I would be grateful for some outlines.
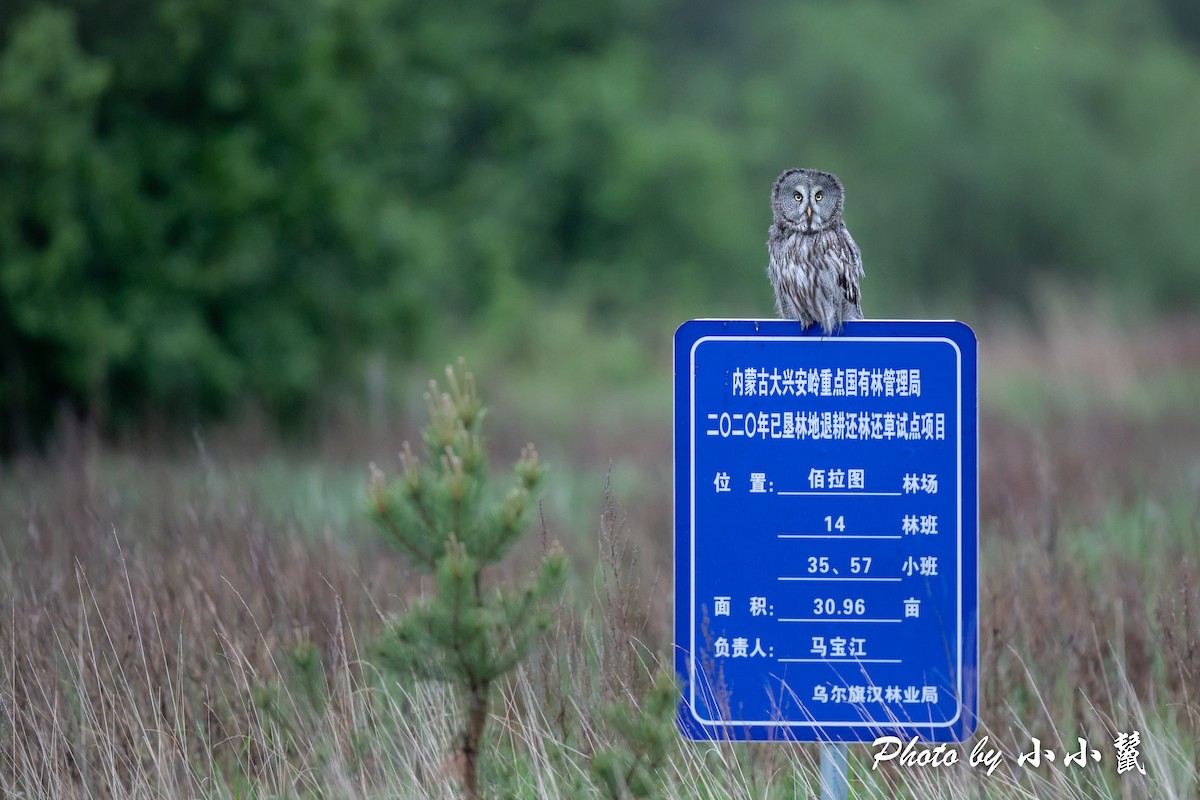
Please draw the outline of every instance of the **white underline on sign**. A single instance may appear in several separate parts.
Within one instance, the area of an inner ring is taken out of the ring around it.
[[[785,496],[868,496],[897,497],[902,496],[902,492],[877,492],[855,491],[779,491],[774,494]]]
[[[777,621],[783,623],[828,623],[832,622],[837,624],[846,623],[901,623],[901,619],[853,618],[844,618],[827,617],[823,618],[778,618]]]
[[[850,582],[898,582],[902,580],[900,577],[790,577],[783,576],[776,578],[781,581],[802,581],[825,582],[831,581]]]
[[[868,539],[891,540],[898,540],[904,537],[900,535],[844,535],[822,534],[778,534],[778,538],[783,539],[814,539],[827,540],[831,539],[844,540]]]
[[[865,664],[869,663],[892,664],[904,663],[901,659],[858,659],[860,658],[824,659],[781,658],[776,661],[791,663],[852,663]]]

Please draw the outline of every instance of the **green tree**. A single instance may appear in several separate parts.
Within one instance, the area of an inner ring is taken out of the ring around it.
[[[234,410],[250,399],[284,422],[308,409],[316,390],[352,373],[356,355],[387,332],[393,350],[411,352],[421,315],[410,273],[395,267],[403,253],[383,233],[383,185],[367,147],[372,138],[370,99],[361,86],[378,77],[376,17],[337,2],[129,0],[111,7],[82,0],[41,6],[17,0],[0,55],[0,330],[0,448],[22,434],[35,441],[62,404],[113,427],[153,413],[188,421]]]
[[[75,43],[70,15],[50,9],[28,18],[10,34],[9,44],[0,55],[0,174],[7,186],[0,196],[0,416],[9,421],[31,415],[37,428],[47,424],[50,398],[96,384],[107,360],[124,345],[111,329],[105,299],[99,293],[63,290],[86,282],[85,261],[89,247],[88,223],[76,187],[91,180],[98,168],[93,150],[95,113],[101,96],[113,78],[110,66],[82,52]],[[14,433],[6,423],[0,426],[0,451]]]
[[[442,392],[434,381],[429,396],[430,422],[423,432],[429,461],[421,463],[406,442],[402,454],[402,473],[390,486],[373,466],[372,514],[382,532],[419,570],[434,575],[434,593],[415,602],[378,643],[378,655],[385,667],[426,680],[450,681],[462,695],[462,720],[456,746],[461,759],[464,794],[472,800],[480,796],[479,769],[490,702],[496,682],[525,659],[539,633],[548,625],[566,579],[567,559],[557,546],[545,555],[531,581],[519,588],[485,586],[481,570],[501,561],[525,532],[533,495],[545,473],[531,444],[514,466],[514,485],[502,499],[494,500],[486,492],[486,452],[480,432],[484,412],[471,375],[460,368],[446,370],[447,390]]]

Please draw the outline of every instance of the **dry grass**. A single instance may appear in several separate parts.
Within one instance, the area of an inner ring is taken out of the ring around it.
[[[454,764],[445,761],[453,701],[441,686],[399,685],[376,673],[365,653],[382,620],[422,586],[353,511],[361,467],[412,426],[403,419],[392,433],[334,432],[316,452],[283,461],[272,449],[227,439],[186,451],[100,446],[78,431],[67,433],[54,453],[5,465],[0,478],[0,792],[4,797],[456,796]],[[1042,333],[981,334],[985,403],[981,442],[983,732],[1005,749],[1007,766],[988,777],[966,766],[937,772],[885,767],[871,773],[868,748],[855,749],[853,787],[858,797],[1191,797],[1197,793],[1200,753],[1200,404],[1170,398],[1150,412],[1128,389],[1182,374],[1185,393],[1200,364],[1200,335],[1190,322],[1127,335],[1111,330],[1066,341],[1068,323],[1049,315]],[[496,711],[494,784],[511,797],[597,796],[588,776],[588,758],[613,738],[597,711],[605,701],[640,698],[670,645],[670,433],[651,424],[605,429],[612,408],[574,427],[573,439],[543,444],[536,419],[498,409],[493,426],[497,462],[529,437],[558,456],[542,524],[510,570],[520,572],[549,536],[563,540],[579,573],[545,650],[517,674]],[[663,782],[667,797],[802,797],[814,787],[814,750],[802,746],[680,745]],[[1063,754],[1084,735],[1106,759],[1088,772],[1015,766],[1033,735]],[[1139,728],[1148,778],[1115,775],[1112,737]],[[1021,406],[1039,384],[1048,387],[1034,413]]]
[[[395,604],[394,588],[411,580],[402,564],[380,547],[309,536],[268,524],[250,499],[233,488],[208,486],[204,474],[167,462],[111,458],[73,440],[48,463],[25,462],[9,469],[4,485],[3,550],[4,621],[0,624],[3,730],[4,796],[72,796],[71,787],[87,787],[89,796],[122,796],[138,785],[173,794],[229,770],[256,777],[267,766],[272,743],[264,739],[265,702],[255,702],[286,670],[279,661],[301,644],[313,643],[326,655],[327,675],[355,675],[351,621],[360,624]]]

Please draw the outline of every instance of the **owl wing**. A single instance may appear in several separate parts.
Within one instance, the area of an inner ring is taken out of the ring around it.
[[[836,260],[839,266],[837,277],[837,282],[847,301],[858,313],[861,318],[861,305],[859,280],[864,274],[860,250],[847,229],[843,224],[839,232],[838,255]]]

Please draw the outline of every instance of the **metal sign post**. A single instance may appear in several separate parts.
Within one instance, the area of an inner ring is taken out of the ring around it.
[[[820,800],[847,800],[849,791],[847,745],[843,743],[824,743],[821,747],[820,774]]]
[[[959,322],[861,321],[848,323],[836,337],[783,320],[691,320],[675,336],[675,539],[676,667],[684,686],[678,724],[685,737],[705,740],[872,741],[883,734],[941,742],[963,741],[974,731],[977,709],[977,446],[976,337]],[[832,746],[823,751],[823,774],[845,778],[845,749]]]

